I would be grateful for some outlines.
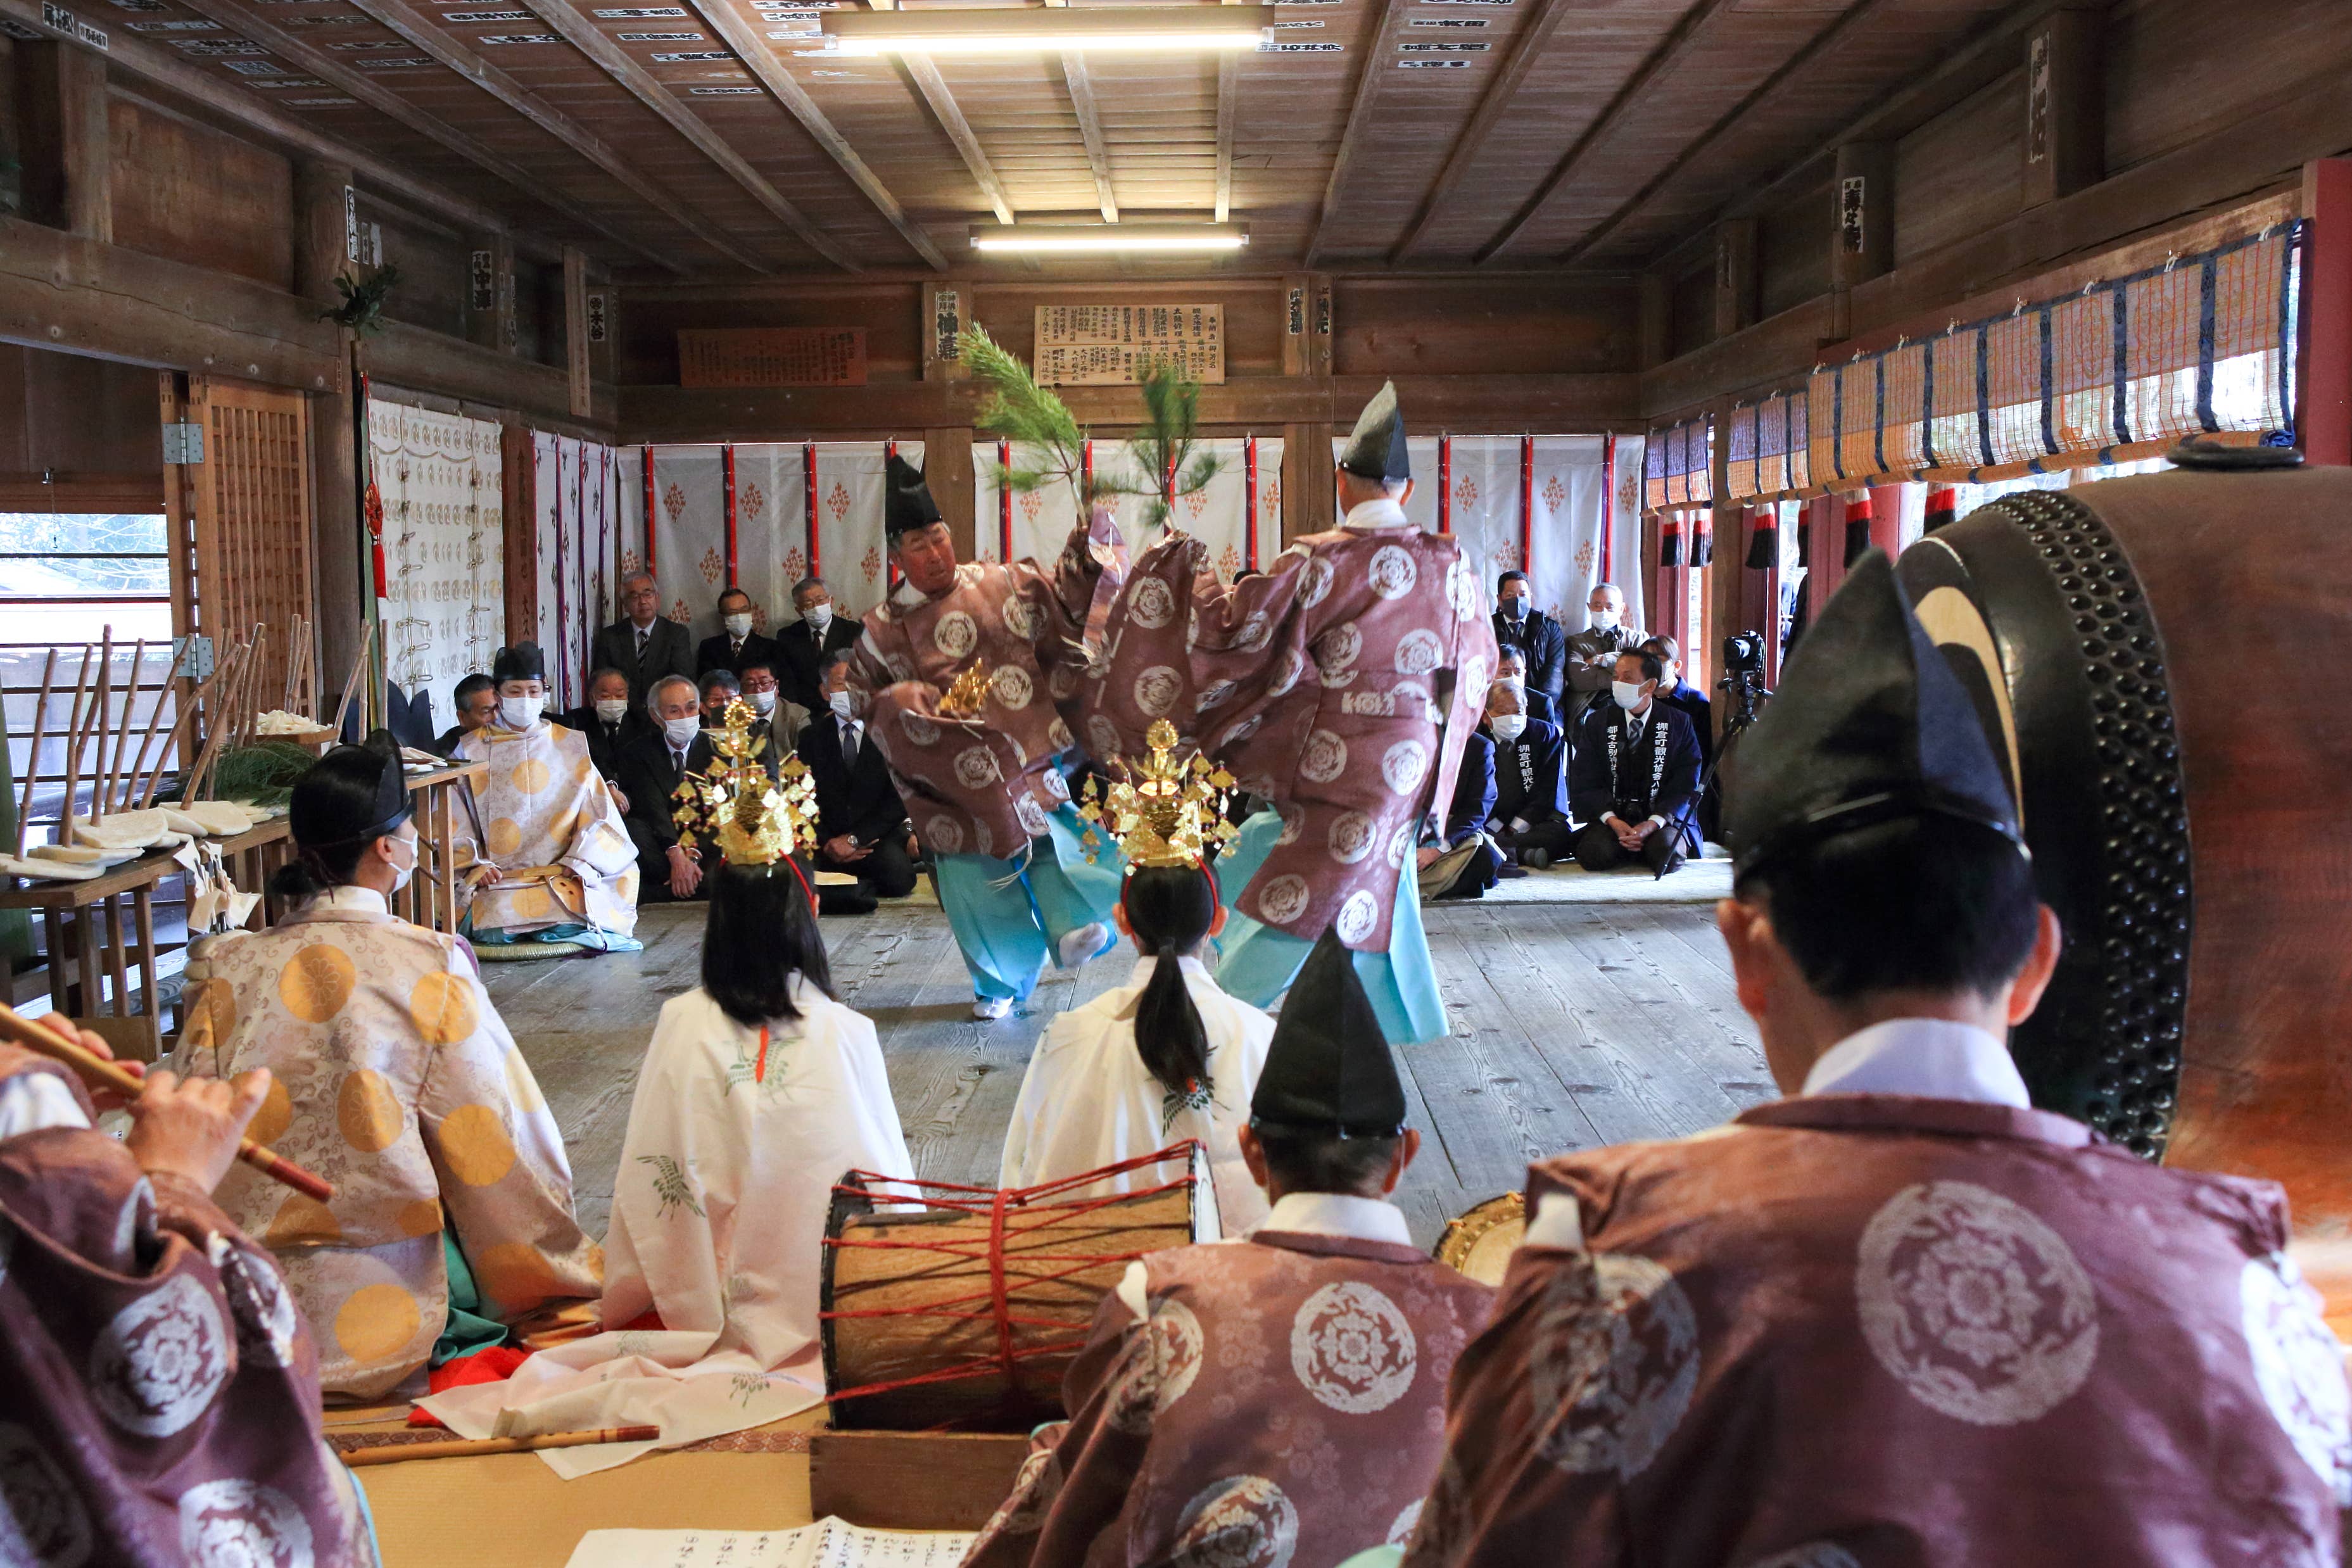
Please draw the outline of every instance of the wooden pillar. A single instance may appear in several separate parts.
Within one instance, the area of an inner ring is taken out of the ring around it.
[[[1329,421],[1286,424],[1283,465],[1283,538],[1286,545],[1305,534],[1329,530],[1337,521],[1332,443],[1336,427]]]
[[[973,440],[972,426],[929,427],[921,433],[925,443],[923,466],[926,483],[950,530],[959,561],[977,560],[976,489],[971,455]]]
[[[371,565],[360,520],[352,392],[346,369],[341,365],[310,395],[311,468],[315,503],[313,531],[320,689],[332,701],[364,647],[364,614]],[[353,176],[350,165],[304,159],[294,167],[293,211],[295,292],[325,307],[341,302],[333,281],[346,267],[346,214]]]
[[[506,643],[537,639],[538,616],[537,502],[534,449],[531,432],[524,426],[508,425],[501,426],[501,472],[506,616]]]
[[[105,57],[78,43],[27,39],[15,43],[24,213],[31,218],[103,243],[113,242]]]
[[[346,216],[354,178],[350,165],[306,159],[296,165],[294,186],[294,240],[295,291],[305,298],[331,305],[341,301],[333,282],[348,265]]]
[[[1750,620],[1747,600],[1748,573],[1744,564],[1747,547],[1744,505],[1723,499],[1727,491],[1727,442],[1719,438],[1711,444],[1711,494],[1716,498],[1710,510],[1709,524],[1714,535],[1714,552],[1707,587],[1711,625],[1706,630],[1715,645],[1706,650],[1707,669],[1720,673],[1719,645],[1735,631],[1759,629]],[[1728,718],[1729,703],[1715,703],[1715,718],[1718,730]],[[1685,555],[1688,559],[1689,541],[1685,538]]]
[[[2103,9],[2076,6],[2053,12],[2026,34],[2026,125],[2022,146],[2021,206],[2031,208],[2095,184],[2104,177],[2104,61],[2101,37]]]
[[[2352,466],[2352,158],[2330,158],[2308,162],[2304,168],[2303,211],[2310,223],[2310,241],[2305,261],[2298,407],[2301,442],[2308,462]]]
[[[467,340],[478,345],[507,353],[518,352],[519,339],[515,318],[514,258],[510,240],[506,236],[478,233],[472,237],[467,319]]]
[[[1727,337],[1756,321],[1760,291],[1758,256],[1758,220],[1751,218],[1727,219],[1716,225],[1712,336]]]
[[[562,255],[566,360],[570,413],[575,417],[588,417],[593,410],[590,354],[587,340],[588,320],[585,254],[574,247],[565,246]]]

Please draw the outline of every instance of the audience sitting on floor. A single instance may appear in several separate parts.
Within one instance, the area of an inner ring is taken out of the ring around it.
[[[1639,648],[1645,636],[1625,623],[1625,597],[1616,584],[1597,584],[1587,599],[1587,627],[1566,637],[1566,687],[1560,721],[1567,727],[1575,745],[1583,717],[1596,707],[1605,707],[1611,689],[1616,656],[1622,651]]]
[[[810,723],[799,735],[798,755],[810,771],[817,796],[819,840],[813,858],[820,870],[853,875],[877,898],[903,898],[913,891],[916,881],[913,836],[905,807],[880,748],[866,736],[865,721],[852,716],[847,684],[849,652],[837,649],[828,656],[820,679],[826,706],[822,719]]]
[[[625,822],[637,858],[643,897],[647,902],[695,898],[704,879],[698,852],[681,847],[675,821],[675,792],[688,773],[706,772],[714,753],[703,723],[696,683],[677,674],[657,681],[646,699],[647,729],[622,747],[618,761],[620,786],[630,802]]]
[[[1616,656],[1609,700],[1594,705],[1579,726],[1570,763],[1570,804],[1580,828],[1574,846],[1577,859],[1586,871],[1603,871],[1639,862],[1661,876],[1678,868],[1685,857],[1699,851],[1690,808],[1700,775],[1700,752],[1688,717],[1654,700],[1664,666],[1657,658],[1636,647]]]
[[[1496,884],[1506,858],[1485,830],[1496,797],[1496,742],[1483,725],[1467,732],[1454,792],[1440,831],[1423,830],[1426,840],[1416,851],[1420,893],[1423,900],[1480,897]]]
[[[1189,863],[1133,868],[1124,880],[1114,919],[1139,955],[1128,983],[1054,1017],[1030,1058],[1006,1133],[999,1185],[1027,1187],[1112,1166],[1192,1138],[1201,1142],[1208,1179],[1195,1204],[1199,1239],[1241,1234],[1265,1217],[1267,1206],[1241,1154],[1238,1140],[1275,1026],[1268,1015],[1223,993],[1201,961],[1204,944],[1223,928],[1225,916],[1209,872]],[[1071,1198],[1132,1190],[1168,1179],[1162,1171],[1144,1168],[1064,1194]]]
[[[643,703],[653,682],[667,675],[696,676],[693,642],[687,626],[659,615],[659,591],[652,575],[642,571],[630,573],[621,580],[623,618],[601,629],[594,639],[590,661],[593,668],[611,667],[621,669],[626,677],[632,703]]]
[[[772,655],[745,662],[740,673],[742,696],[759,716],[751,732],[768,742],[761,754],[772,776],[782,757],[793,753],[808,724],[813,710],[783,696],[780,688],[782,658]]]
[[[1559,723],[1558,700],[1552,695],[1530,687],[1527,680],[1528,657],[1516,647],[1505,645],[1499,648],[1496,677],[1496,682],[1517,681],[1520,686],[1526,716],[1555,723]]]
[[[1565,736],[1558,725],[1525,715],[1526,691],[1513,679],[1498,679],[1489,688],[1486,724],[1495,742],[1496,795],[1486,822],[1487,832],[1506,856],[1522,866],[1541,869],[1572,856],[1573,837],[1568,813],[1567,777],[1569,752]]]
[[[754,629],[756,618],[753,600],[740,587],[731,585],[721,593],[717,606],[721,621],[722,632],[701,641],[696,649],[697,678],[722,668],[740,678],[749,663],[773,661],[777,657],[775,642]]]
[[[334,748],[294,785],[289,820],[298,857],[279,869],[269,890],[293,908],[269,930],[203,938],[192,948],[184,1012],[192,1020],[170,1062],[184,1077],[226,1079],[267,1067],[270,1088],[249,1131],[331,1176],[335,1194],[323,1205],[238,1164],[219,1184],[220,1207],[274,1254],[318,1342],[320,1380],[328,1394],[368,1401],[410,1386],[425,1369],[503,1342],[511,1327],[540,1310],[597,1295],[601,1258],[573,1217],[571,1174],[562,1135],[479,975],[467,942],[395,917],[387,901],[415,870],[418,845],[396,746],[381,731],[363,745]]]
[[[821,686],[824,661],[830,654],[851,647],[862,634],[859,620],[836,615],[828,585],[821,577],[810,576],[793,586],[792,596],[799,619],[777,632],[774,641],[782,664],[776,671],[786,699],[814,715],[825,707]]]
[[[456,722],[436,739],[433,749],[445,758],[452,755],[458,742],[466,735],[487,725],[494,715],[497,705],[496,684],[488,675],[477,672],[462,678],[454,688],[453,702]]]
[[[1348,952],[1328,932],[1301,967],[1274,1030],[1237,1145],[1272,1207],[1242,1239],[1145,1254],[1099,1305],[1088,1339],[1063,1379],[1067,1419],[1039,1429],[1012,1493],[964,1559],[971,1568],[1072,1568],[1104,1563],[1335,1564],[1411,1533],[1444,1438],[1439,1418],[1456,1355],[1487,1319],[1494,1293],[1426,1256],[1390,1196],[1420,1147],[1391,1054]]]
[[[562,723],[585,737],[592,761],[601,775],[616,793],[617,763],[620,748],[647,727],[643,711],[629,700],[627,679],[617,668],[606,667],[594,670],[589,679],[587,702],[562,714]],[[629,804],[624,794],[616,794],[616,802],[625,813]]]
[[[94,1097],[68,1068],[11,1044],[0,1044],[0,1205],[11,1267],[0,1307],[0,1558],[14,1565],[182,1568],[188,1564],[308,1564],[355,1568],[378,1559],[351,1476],[323,1440],[317,1357],[331,1342],[297,1309],[277,1264],[211,1195],[235,1164],[241,1132],[286,1089],[264,1069],[225,1082],[152,1071],[130,1108],[131,1130],[121,1142],[91,1128],[110,1096]],[[98,1058],[110,1057],[104,1040],[48,1020]]]
[[[1716,744],[1711,700],[1705,691],[1684,679],[1679,643],[1670,636],[1656,633],[1645,641],[1643,648],[1658,656],[1664,669],[1654,699],[1663,705],[1678,709],[1690,719],[1700,751],[1703,773],[1714,759]],[[1720,840],[1721,781],[1710,777],[1696,811],[1701,840]]]
[[[1499,575],[1496,590],[1496,608],[1492,617],[1497,646],[1519,653],[1534,716],[1547,717],[1562,697],[1566,677],[1567,643],[1563,629],[1555,619],[1532,606],[1532,584],[1525,572],[1511,569]],[[1539,710],[1531,700],[1539,696],[1544,701]]]

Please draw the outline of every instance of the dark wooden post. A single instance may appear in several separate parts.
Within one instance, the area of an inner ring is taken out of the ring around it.
[[[1727,219],[1715,226],[1714,313],[1712,337],[1727,337],[1756,321],[1760,293],[1758,252],[1758,220],[1751,217]]]
[[[2021,206],[2030,208],[2095,184],[2104,177],[2104,70],[2101,10],[2077,7],[2053,11],[2026,35],[2026,111]]]
[[[352,389],[346,364],[341,363],[310,396],[311,461],[315,503],[313,523],[321,692],[339,693],[354,662],[365,652],[365,598],[371,592],[370,565],[359,510]],[[354,176],[349,164],[307,160],[295,165],[293,227],[296,292],[323,310],[341,303],[334,281],[346,267],[346,218]]]
[[[2308,462],[2352,466],[2352,158],[2328,158],[2305,164],[2303,212],[2311,223],[2310,246],[2305,263],[2299,416],[2301,442]]]
[[[106,61],[100,54],[80,45],[43,39],[19,41],[15,46],[20,119],[23,200],[26,216],[86,238],[111,244],[112,235]]]
[[[520,344],[515,318],[514,256],[511,242],[505,235],[478,233],[472,237],[467,311],[467,335],[475,344],[506,353],[516,353]]]
[[[562,278],[564,302],[565,346],[570,412],[575,417],[588,417],[593,411],[591,358],[587,338],[588,318],[585,252],[567,245],[562,252]]]

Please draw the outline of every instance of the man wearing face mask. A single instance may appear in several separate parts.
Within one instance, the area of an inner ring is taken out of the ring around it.
[[[595,766],[583,733],[546,719],[543,659],[536,644],[525,643],[499,650],[492,672],[499,696],[495,721],[460,741],[456,757],[488,763],[487,773],[474,787],[473,810],[460,814],[452,837],[456,864],[465,871],[460,894],[465,929],[478,945],[562,942],[598,951],[633,951],[638,875],[622,807]]]
[[[1518,685],[1526,717],[1559,723],[1559,705],[1557,697],[1527,686],[1527,655],[1517,647],[1506,645],[1498,648],[1496,681],[1511,680]]]
[[[809,722],[812,711],[801,703],[788,699],[781,689],[781,657],[771,662],[765,659],[747,663],[740,674],[742,698],[752,707],[759,717],[751,732],[770,742],[762,755],[772,776],[782,758],[794,752]]]
[[[865,724],[854,715],[849,679],[852,652],[842,648],[828,655],[819,678],[827,707],[800,735],[798,754],[815,781],[820,836],[815,863],[820,869],[855,875],[876,897],[898,898],[912,893],[916,879],[908,816],[880,748],[866,736]]]
[[[1496,586],[1496,608],[1492,617],[1498,648],[1516,649],[1522,657],[1528,697],[1540,696],[1555,708],[1562,695],[1566,672],[1567,641],[1565,632],[1556,620],[1533,606],[1531,584],[1524,572],[1514,570],[1502,573]]]
[[[623,618],[598,631],[592,652],[591,666],[621,668],[629,682],[631,702],[641,703],[653,682],[673,673],[691,677],[695,672],[693,642],[686,626],[659,615],[659,592],[653,576],[641,571],[629,574],[621,583]]]
[[[775,642],[755,629],[754,605],[750,595],[739,586],[730,585],[720,595],[717,605],[722,627],[720,634],[702,640],[697,650],[697,677],[705,676],[716,670],[724,670],[740,677],[751,662],[772,662],[777,657]]]
[[[616,791],[619,749],[647,727],[642,711],[629,701],[626,677],[620,669],[609,667],[594,670],[589,679],[588,702],[563,714],[561,722],[584,735],[599,774]],[[625,795],[616,802],[625,814],[629,806]]]
[[[621,786],[631,801],[625,828],[635,850],[636,869],[646,902],[692,899],[701,891],[703,869],[698,852],[680,846],[674,820],[674,793],[688,773],[706,773],[715,755],[705,728],[697,685],[682,676],[670,676],[657,682],[646,700],[650,726],[623,748],[618,761]]]
[[[1588,628],[1566,638],[1566,687],[1561,712],[1572,734],[1579,734],[1581,718],[1610,693],[1616,656],[1626,649],[1638,648],[1645,638],[1643,633],[1626,624],[1624,595],[1617,585],[1604,583],[1597,584],[1588,597]]]
[[[793,586],[792,596],[799,619],[781,629],[774,639],[780,662],[776,672],[785,698],[814,715],[825,710],[825,698],[821,689],[823,663],[831,653],[852,647],[860,636],[860,623],[836,615],[828,585],[819,577],[810,576]]]
[[[1663,876],[1699,848],[1685,809],[1697,787],[1701,767],[1699,746],[1687,717],[1654,700],[1664,668],[1656,656],[1635,647],[1619,655],[1613,666],[1610,700],[1594,704],[1579,728],[1570,767],[1570,807],[1581,826],[1574,842],[1576,858],[1586,871],[1600,872],[1640,862]]]
[[[462,679],[455,686],[453,696],[457,722],[436,741],[434,750],[444,757],[451,756],[458,741],[467,734],[488,724],[495,715],[497,698],[495,684],[488,676],[475,672]]]
[[[1664,706],[1678,709],[1690,719],[1701,754],[1703,771],[1715,756],[1715,739],[1711,700],[1704,690],[1683,679],[1679,643],[1670,636],[1656,633],[1642,645],[1645,650],[1656,654],[1664,668],[1654,700]],[[1696,809],[1696,819],[1702,840],[1720,840],[1721,781],[1710,780]]]
[[[1525,714],[1526,695],[1515,681],[1498,680],[1489,689],[1486,721],[1494,737],[1496,793],[1486,826],[1499,847],[1521,866],[1541,869],[1571,855],[1573,837],[1569,821],[1566,785],[1568,747],[1559,726]]]

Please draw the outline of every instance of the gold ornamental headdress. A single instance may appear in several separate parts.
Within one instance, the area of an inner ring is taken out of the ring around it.
[[[768,736],[751,734],[759,715],[740,697],[728,704],[721,727],[710,734],[715,762],[704,773],[688,775],[673,794],[680,845],[690,849],[698,843],[714,844],[730,865],[767,867],[789,860],[797,850],[818,842],[814,781],[797,756],[785,758],[772,781],[759,759],[768,747]]]
[[[1079,813],[1092,824],[1085,837],[1092,860],[1101,843],[1097,830],[1106,831],[1123,854],[1129,871],[1139,867],[1202,867],[1213,850],[1236,836],[1237,831],[1225,818],[1227,794],[1236,783],[1231,773],[1196,751],[1186,763],[1175,759],[1178,733],[1170,721],[1160,719],[1145,733],[1150,755],[1139,764],[1117,756],[1107,764],[1121,775],[1104,791],[1090,778]]]

